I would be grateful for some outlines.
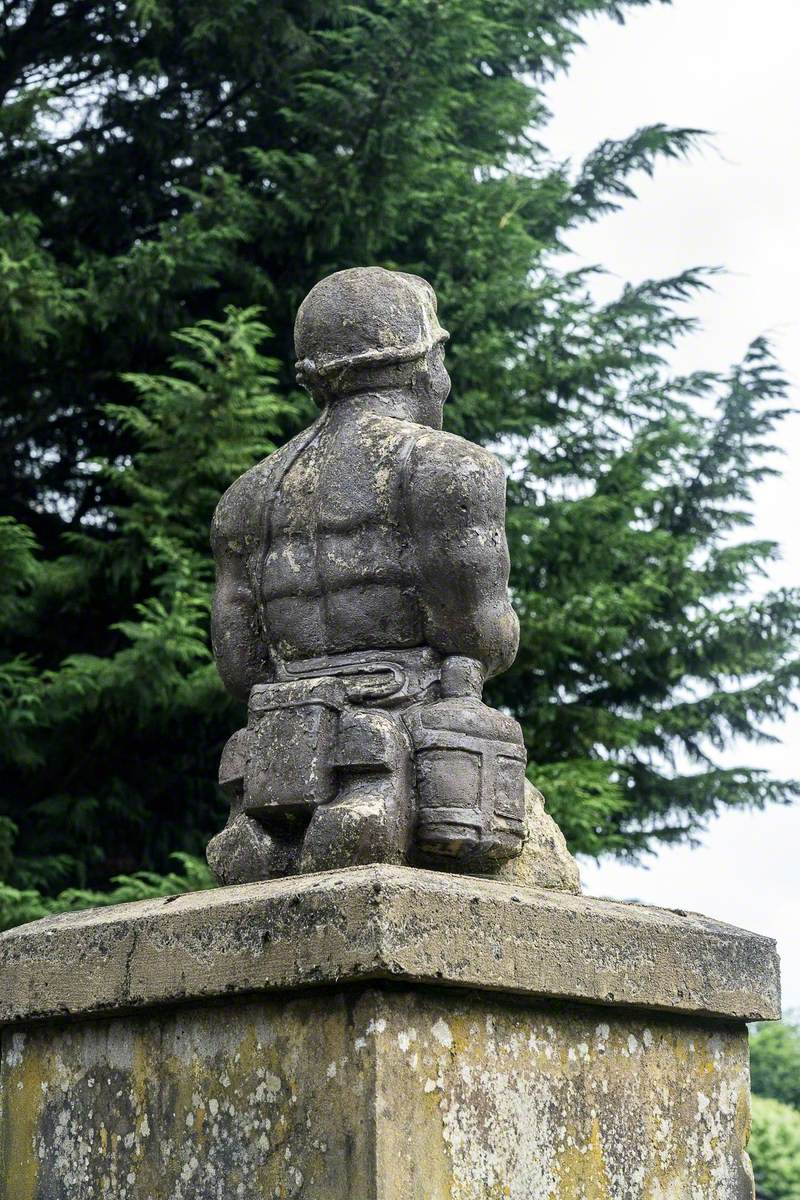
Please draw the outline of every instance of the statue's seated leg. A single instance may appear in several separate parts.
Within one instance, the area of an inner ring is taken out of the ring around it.
[[[299,864],[301,873],[376,862],[403,863],[407,861],[413,821],[413,802],[410,743],[400,721],[386,713],[375,710],[361,710],[343,714],[335,755],[335,763],[339,785],[335,798],[315,809],[304,839]]]
[[[230,804],[230,814],[226,827],[209,842],[206,853],[208,863],[219,884],[230,885],[278,877],[295,873],[300,842],[300,833],[290,836],[268,831],[261,822],[245,811],[244,780],[248,731],[243,728],[232,735],[223,750],[219,770],[220,785]]]
[[[269,833],[258,820],[240,812],[229,821],[225,828],[209,842],[206,853],[209,866],[220,884],[227,885],[258,881],[287,875],[295,872],[300,841],[279,838]]]

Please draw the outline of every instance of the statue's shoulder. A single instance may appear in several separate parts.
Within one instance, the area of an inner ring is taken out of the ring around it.
[[[413,473],[415,487],[437,491],[443,488],[448,492],[475,494],[505,488],[505,474],[501,461],[485,448],[458,435],[444,431],[426,428],[416,437],[409,465]]]
[[[503,477],[503,468],[499,460],[490,451],[456,434],[394,417],[370,415],[370,422],[396,444],[401,444],[407,456],[412,459],[415,472],[421,465],[436,476],[464,467],[471,467]]]
[[[293,458],[301,441],[305,435],[304,431],[251,467],[234,481],[223,494],[216,508],[212,523],[212,538],[243,534],[254,524],[258,524],[264,503],[271,491],[272,481],[280,477]]]
[[[251,520],[253,505],[256,501],[263,475],[263,461],[255,465],[234,481],[223,494],[217,505],[213,516],[211,532],[212,540],[244,532]]]

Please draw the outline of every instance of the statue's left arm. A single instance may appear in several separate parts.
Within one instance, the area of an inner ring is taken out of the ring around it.
[[[509,557],[505,531],[505,476],[500,462],[486,450],[451,434],[433,431],[418,438],[408,464],[405,493],[426,641],[445,655],[464,655],[481,661],[487,677],[501,672],[513,663],[519,642],[519,624],[508,594]]]
[[[267,654],[260,631],[257,599],[247,567],[247,558],[250,548],[249,528],[254,518],[247,476],[243,476],[232,485],[219,502],[212,522],[211,543],[215,561],[216,579],[212,613],[212,644],[217,668],[227,690],[236,698],[246,703],[252,686],[265,680],[267,672]]]

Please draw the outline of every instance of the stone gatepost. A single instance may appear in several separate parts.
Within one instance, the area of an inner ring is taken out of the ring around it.
[[[356,867],[45,919],[0,938],[0,1016],[2,1023],[1,1200],[530,1200],[751,1200],[754,1188],[748,1159],[749,1089],[746,1021],[779,1016],[778,971],[774,942],[699,916],[400,866]]]
[[[217,506],[212,531],[217,579],[211,636],[222,681],[249,713],[223,750],[218,779],[229,800],[229,818],[206,852],[222,889],[43,920],[0,936],[0,1200],[752,1200],[746,1021],[780,1016],[775,943],[698,916],[582,897],[575,860],[527,775],[523,730],[513,716],[484,702],[483,684],[513,664],[520,630],[510,597],[503,466],[491,453],[442,429],[449,382],[434,290],[418,276],[367,266],[338,272],[315,285],[299,309],[295,330],[298,381],[320,406],[317,421],[233,483]]]

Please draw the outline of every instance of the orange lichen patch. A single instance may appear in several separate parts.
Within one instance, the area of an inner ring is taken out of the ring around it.
[[[142,1200],[194,1200],[199,1195],[296,1200],[582,1200],[749,1200],[753,1191],[745,1153],[749,1108],[745,1028],[610,1009],[548,1005],[493,996],[375,985],[288,997],[274,996],[75,1024],[43,1025],[7,1038],[2,1074],[4,1172],[0,1200]]]
[[[38,1194],[39,1161],[36,1152],[36,1138],[46,1086],[48,1082],[47,1055],[31,1053],[27,1050],[25,1033],[7,1034],[3,1054],[2,1115],[2,1139],[0,1143],[0,1162],[3,1180],[14,1180],[13,1200],[37,1200]]]

